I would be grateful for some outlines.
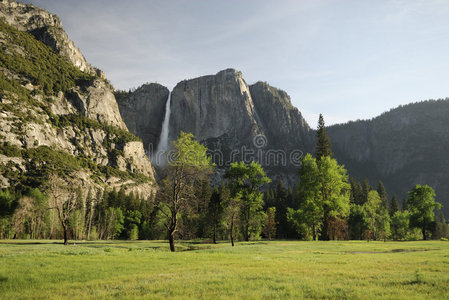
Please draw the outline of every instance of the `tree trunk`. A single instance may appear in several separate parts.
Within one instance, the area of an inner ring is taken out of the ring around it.
[[[175,252],[174,236],[175,232],[174,231],[170,231],[169,234],[169,238],[170,250],[171,252]]]
[[[234,243],[233,232],[233,228],[234,224],[233,217],[231,221],[230,235],[232,247],[234,247]]]
[[[213,243],[216,244],[216,225],[214,222],[213,235]]]
[[[322,236],[322,240],[328,241],[329,239],[329,213],[328,211],[329,209],[327,205],[325,205],[324,208],[324,217],[323,228],[321,238]]]
[[[67,226],[63,226],[64,241],[64,245],[68,245],[68,230]]]
[[[425,228],[424,227],[422,228],[423,240],[426,240],[427,239],[426,232]]]

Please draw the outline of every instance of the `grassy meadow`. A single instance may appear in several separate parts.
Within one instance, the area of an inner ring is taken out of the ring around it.
[[[0,299],[33,298],[37,299],[72,298],[171,298],[237,298],[241,299],[280,298],[334,298],[449,299],[449,241],[389,242],[343,241],[331,242],[269,241],[238,243],[232,248],[227,242],[215,245],[192,242],[177,243],[178,253],[168,252],[168,243],[163,241],[141,241],[77,242],[68,246],[52,241],[24,241],[11,240],[0,242]]]

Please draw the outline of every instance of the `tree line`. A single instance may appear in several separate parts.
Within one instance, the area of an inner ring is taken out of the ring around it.
[[[165,177],[156,193],[145,195],[129,194],[123,189],[85,189],[71,185],[60,176],[54,175],[39,189],[33,188],[17,190],[13,188],[0,190],[0,238],[64,239],[65,244],[70,240],[123,239],[168,239],[172,251],[176,250],[175,239],[202,239],[215,243],[220,240],[229,240],[233,246],[236,240],[257,240],[263,238],[285,238],[310,240],[361,239],[367,240],[448,238],[449,230],[440,205],[434,201],[435,193],[431,187],[424,185],[415,186],[401,205],[395,195],[389,199],[382,181],[373,189],[367,180],[360,182],[348,176],[346,169],[333,158],[330,143],[326,133],[323,119],[320,115],[317,133],[317,148],[315,156],[308,154],[302,158],[297,188],[285,187],[281,180],[275,186],[262,191],[270,181],[262,167],[256,162],[233,162],[226,171],[220,185],[211,185],[210,179],[214,167],[206,153],[206,147],[197,142],[192,134],[182,132],[177,140],[173,142],[174,158],[165,169]]]

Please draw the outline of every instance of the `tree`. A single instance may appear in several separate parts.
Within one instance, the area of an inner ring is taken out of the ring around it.
[[[287,217],[295,225],[299,233],[305,235],[306,239],[310,239],[308,235],[315,239],[320,235],[323,240],[329,240],[329,238],[343,238],[346,233],[346,218],[349,212],[350,191],[350,187],[344,167],[339,165],[335,159],[325,156],[318,161],[309,154],[302,159],[302,166],[300,170],[300,180],[298,192],[299,198],[299,210],[288,209]]]
[[[54,174],[49,177],[48,183],[48,190],[52,203],[50,209],[56,209],[58,218],[61,224],[63,231],[64,245],[68,245],[69,233],[69,224],[72,214],[75,210],[79,201],[78,196],[77,190],[67,182],[61,178]]]
[[[390,232],[390,221],[388,212],[383,206],[382,201],[380,197],[378,192],[373,190],[368,193],[368,197],[367,201],[363,206],[366,213],[368,228],[374,240],[381,238],[385,240],[389,236]]]
[[[434,239],[449,238],[449,227],[444,216],[444,214],[442,210],[438,210],[436,216],[435,221],[435,225],[432,234],[432,239]]]
[[[323,223],[322,238],[325,240],[329,240],[330,236],[330,232],[336,233],[340,236],[345,229],[346,222],[343,221],[347,216],[349,212],[350,185],[348,183],[348,179],[345,168],[337,163],[335,159],[326,156],[321,158],[318,162],[319,176],[321,193],[320,200],[323,206]]]
[[[166,226],[168,231],[169,242],[171,251],[175,252],[175,234],[178,229],[178,221],[180,213],[187,213],[191,209],[194,198],[193,189],[195,183],[200,179],[208,174],[212,169],[211,158],[206,155],[207,148],[195,141],[193,134],[181,132],[177,140],[172,143],[172,159],[169,163],[167,171],[168,175],[162,184],[160,199],[160,211],[166,216],[167,220]]]
[[[441,204],[435,201],[435,194],[434,189],[427,185],[421,185],[417,184],[413,189],[409,191],[407,201],[410,213],[410,225],[421,229],[424,241],[427,239],[427,230],[429,230],[431,223],[435,220],[434,209],[437,208],[437,209],[441,208]]]
[[[366,200],[364,196],[364,192],[362,186],[362,185],[360,182],[353,178],[350,178],[351,191],[351,195],[350,202],[355,204],[362,205]]]
[[[399,202],[396,196],[397,195],[393,195],[391,200],[390,207],[390,216],[392,216],[396,213],[394,212],[400,211],[400,207]]]
[[[363,207],[362,205],[356,204],[351,204],[349,217],[348,221],[349,231],[350,237],[351,239],[362,240],[364,236],[364,234],[369,227],[368,226],[366,212]]]
[[[241,193],[237,192],[232,196],[229,197],[227,202],[225,206],[224,217],[225,224],[229,232],[230,240],[231,240],[231,244],[234,248],[234,240],[237,234],[237,229],[239,225],[239,220],[240,222],[239,216],[241,209],[242,204],[241,201]]]
[[[322,188],[320,178],[320,172],[315,158],[308,154],[302,158],[300,172],[299,171],[300,181],[298,189],[299,206],[298,210],[296,210],[289,208],[287,215],[288,220],[294,224],[298,233],[302,235],[308,240],[310,236],[313,240],[317,240],[323,224],[324,215],[324,211],[321,192]]]
[[[379,195],[381,201],[381,205],[383,209],[388,210],[388,196],[384,185],[382,181],[379,181],[378,184],[377,191]]]
[[[409,213],[406,209],[406,211],[400,211],[398,210],[392,215],[391,220],[391,228],[392,238],[395,240],[401,240],[405,239],[408,233],[409,229],[410,222]]]
[[[317,140],[316,151],[316,156],[317,160],[321,159],[323,157],[327,156],[331,157],[333,154],[331,148],[331,144],[328,135],[327,136],[324,120],[322,114],[320,114],[319,117],[318,126],[316,136]]]
[[[264,233],[268,238],[270,240],[275,236],[276,230],[276,220],[275,222],[276,208],[274,207],[269,207],[266,212],[266,217],[264,229]]]
[[[9,238],[13,231],[12,229],[11,222],[12,215],[16,205],[15,200],[15,196],[7,189],[3,190],[0,190],[0,237],[1,239],[5,238]]]
[[[212,232],[213,243],[216,244],[217,235],[217,231],[219,230],[221,222],[223,218],[224,210],[224,205],[229,197],[229,191],[225,185],[221,185],[220,189],[216,188],[213,191],[210,197],[207,214],[207,220],[210,225]]]
[[[264,217],[263,206],[263,195],[260,191],[262,185],[271,181],[266,175],[261,165],[253,161],[249,164],[245,164],[243,161],[239,163],[237,162],[232,163],[225,176],[229,181],[231,189],[231,197],[235,197],[239,196],[241,203],[241,215],[244,239],[248,242],[251,235],[255,238],[260,234]]]
[[[368,179],[365,178],[362,184],[362,202],[359,204],[363,205],[368,199],[368,194],[372,189],[372,188]]]

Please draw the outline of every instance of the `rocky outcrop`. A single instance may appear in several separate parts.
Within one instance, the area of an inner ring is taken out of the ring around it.
[[[192,133],[198,140],[207,146],[218,168],[218,173],[222,173],[223,169],[228,166],[230,162],[244,160],[255,160],[262,164],[274,180],[281,179],[291,184],[296,184],[300,157],[305,153],[313,150],[313,133],[297,108],[292,106],[288,93],[261,82],[248,86],[240,72],[233,69],[226,69],[215,74],[183,81],[177,84],[171,94],[169,133],[169,140],[175,140],[181,131]],[[162,126],[168,92],[166,88],[156,84],[144,85],[133,92],[116,92],[121,114],[130,131],[143,139],[144,145],[149,144],[157,145]]]
[[[140,137],[143,142],[145,150],[149,152],[156,150],[161,132],[162,124],[164,120],[166,102],[170,91],[165,87],[155,83],[143,85],[133,92],[116,92],[116,96],[120,113],[130,132]]]
[[[275,88],[264,82],[258,82],[250,87],[250,91],[256,110],[263,125],[265,135],[270,143],[273,143],[277,149],[298,149],[309,153],[314,147],[313,138],[313,133],[309,126],[298,109],[292,105],[290,97],[285,91]]]
[[[126,130],[126,126],[121,117],[116,99],[108,84],[107,84],[102,80],[96,78],[91,85],[87,87],[86,92],[79,88],[74,88],[70,94],[69,99],[77,109],[79,111],[88,118],[96,120],[102,123],[118,127]]]
[[[203,141],[210,139],[226,139],[226,143],[221,145],[232,150],[242,145],[251,145],[253,137],[258,134],[263,134],[258,122],[250,91],[240,72],[232,69],[227,69],[216,74],[183,81],[177,84],[171,95],[171,112],[169,128],[169,140],[175,140],[180,131],[193,133],[198,140]]]
[[[0,95],[0,188],[21,185],[39,187],[48,179],[48,174],[53,173],[67,180],[78,178],[82,187],[99,189],[110,188],[123,188],[128,191],[134,191],[146,197],[156,189],[155,175],[151,164],[145,153],[142,142],[128,131],[121,117],[112,86],[99,74],[91,77],[75,69],[78,68],[86,72],[94,73],[79,51],[67,37],[57,17],[39,8],[10,1],[1,1],[0,6],[0,17],[14,28],[3,24],[0,33],[0,43],[6,54],[24,60],[20,63],[28,68],[17,69],[3,56],[0,71],[5,77],[3,83],[8,81],[13,84],[3,84]],[[37,84],[30,70],[39,70],[42,65],[54,65],[55,61],[62,74],[73,74],[73,81],[57,87],[64,90],[55,90],[55,78],[43,72],[42,76],[46,76],[43,82],[52,88],[44,89],[42,84]],[[54,49],[58,55],[51,51],[37,59],[33,49],[42,49],[43,45],[36,38]],[[35,39],[22,31],[27,31],[35,35]],[[71,61],[74,66],[66,63],[65,59]],[[31,47],[23,47],[23,43],[27,43]]]
[[[66,58],[81,70],[93,74],[101,74],[101,71],[94,69],[86,60],[80,51],[69,38],[63,29],[61,21],[57,16],[30,4],[26,4],[18,3],[12,0],[1,0],[0,5],[0,19],[9,24],[22,31],[26,31],[32,34],[39,40],[51,48],[57,53]]]

